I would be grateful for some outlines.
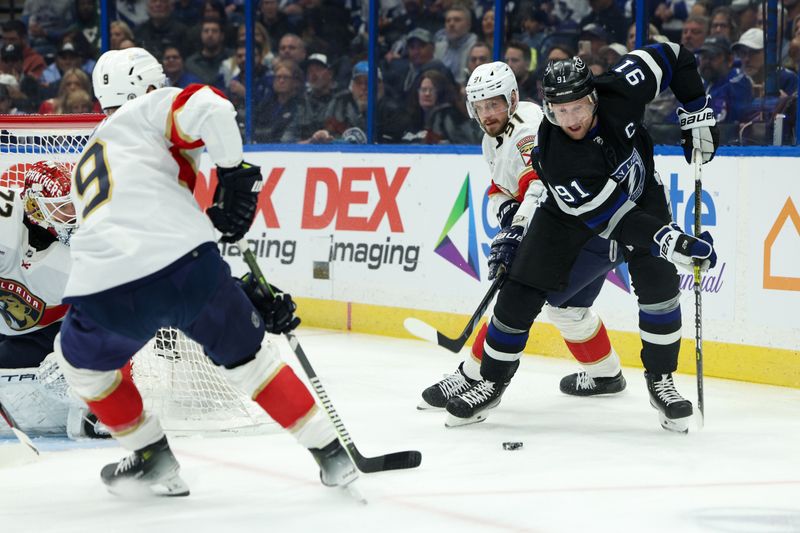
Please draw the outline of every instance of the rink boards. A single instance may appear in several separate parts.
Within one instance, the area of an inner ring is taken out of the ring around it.
[[[452,336],[458,335],[488,287],[486,259],[497,225],[487,206],[488,168],[476,147],[370,147],[342,145],[326,147],[248,146],[247,160],[262,167],[266,182],[253,228],[248,236],[269,280],[299,297],[301,318],[309,325],[404,337],[409,337],[401,324],[408,315],[422,318]],[[714,376],[800,388],[800,246],[800,182],[798,150],[757,149],[758,157],[743,149],[723,149],[716,159],[704,167],[702,224],[713,233],[720,261],[703,282],[703,322],[705,373]],[[611,334],[612,339],[626,366],[640,366],[637,307],[625,266],[610,274],[596,306]],[[694,218],[694,184],[690,167],[673,148],[656,157],[656,167],[668,188],[674,219],[688,231]],[[684,336],[680,371],[694,372],[694,299],[690,272],[682,273]],[[527,350],[564,357],[568,354],[556,330],[546,323],[536,325]],[[195,195],[202,206],[209,206],[216,177],[207,158],[202,161]],[[237,275],[246,269],[234,246],[221,248]],[[34,156],[14,154],[14,161]]]
[[[401,324],[408,315],[422,318],[455,337],[488,288],[486,258],[497,225],[487,206],[488,166],[473,147],[438,150],[434,153],[414,153],[415,148],[395,148],[394,153],[376,152],[368,148],[347,146],[319,151],[273,151],[271,146],[247,153],[247,159],[262,166],[267,180],[256,222],[248,236],[270,280],[299,296],[301,317],[310,325],[405,337],[409,336]],[[800,238],[800,175],[797,158],[775,150],[771,156],[747,157],[729,149],[703,168],[702,225],[714,235],[720,261],[702,282],[705,373],[713,376],[789,386],[800,387]],[[640,366],[637,309],[627,270],[624,266],[610,274],[596,305],[626,366]],[[675,221],[689,229],[694,221],[694,182],[690,167],[680,155],[659,155],[655,165],[667,187]],[[681,272],[685,336],[680,371],[694,372],[694,298],[691,273]],[[567,353],[554,327],[539,323],[530,339],[528,351],[566,357]],[[245,270],[235,248],[222,250],[237,273]],[[195,192],[202,205],[209,203],[212,189],[209,183]]]

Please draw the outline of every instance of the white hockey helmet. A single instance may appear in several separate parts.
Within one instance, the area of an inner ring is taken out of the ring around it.
[[[150,53],[141,48],[134,47],[122,50],[113,50],[105,52],[98,60],[92,74],[94,92],[104,110],[121,106],[127,101],[145,94],[150,86],[157,88],[163,87],[167,81],[161,65]]]
[[[490,63],[479,65],[472,73],[466,86],[467,110],[470,117],[477,120],[478,116],[473,107],[473,103],[497,96],[504,96],[508,105],[508,113],[509,119],[513,114],[519,93],[516,78],[510,67],[505,62],[498,61]],[[517,95],[516,99],[512,101],[512,93]]]

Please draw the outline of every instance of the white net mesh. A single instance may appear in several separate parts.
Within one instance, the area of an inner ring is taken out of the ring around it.
[[[142,394],[146,409],[158,415],[165,429],[180,432],[231,431],[249,431],[260,432],[266,430],[272,421],[254,402],[231,387],[218,369],[203,352],[203,348],[175,329],[167,328],[161,330],[132,360],[133,378]],[[0,116],[0,186],[18,188],[23,184],[25,171],[34,163],[45,160],[74,164],[100,116],[29,116]]]

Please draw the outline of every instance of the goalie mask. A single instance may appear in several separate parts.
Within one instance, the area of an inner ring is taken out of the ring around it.
[[[98,60],[93,70],[92,77],[93,90],[103,110],[120,107],[127,101],[144,95],[151,86],[157,89],[164,87],[166,82],[166,78],[161,65],[150,53],[141,48],[134,47],[122,50],[111,50],[103,54]]]
[[[519,92],[515,75],[509,66],[502,62],[498,61],[491,63],[480,65],[471,74],[465,89],[467,100],[467,110],[470,118],[477,120],[484,131],[492,136],[499,133],[490,133],[482,122],[480,108],[484,101],[492,100],[496,105],[503,105],[502,101],[497,104],[493,98],[501,95],[505,101],[506,116],[509,120],[516,110]]]
[[[71,169],[69,164],[41,161],[32,165],[25,173],[23,189],[21,196],[26,217],[33,224],[47,229],[63,243],[68,245],[72,233],[77,226],[77,221],[75,209],[70,197],[71,179]]]

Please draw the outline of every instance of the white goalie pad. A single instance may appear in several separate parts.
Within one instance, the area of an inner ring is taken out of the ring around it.
[[[67,418],[71,400],[67,398],[60,398],[48,391],[39,380],[37,367],[24,369],[0,369],[0,401],[14,419],[22,431],[31,436],[54,435],[65,435]],[[0,428],[0,435],[4,436],[12,434],[10,429],[3,424]]]

